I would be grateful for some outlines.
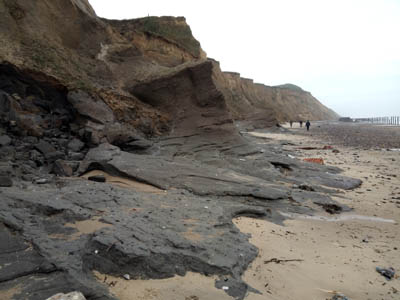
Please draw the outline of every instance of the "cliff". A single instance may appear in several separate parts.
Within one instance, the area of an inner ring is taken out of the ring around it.
[[[173,81],[177,73],[189,75],[191,86],[185,85],[192,97],[206,98],[208,89],[219,91],[221,99],[225,104],[226,114],[231,115],[232,120],[253,120],[257,126],[268,126],[291,119],[328,119],[337,118],[336,114],[326,108],[308,93],[283,87],[277,88],[257,84],[231,73],[222,73],[217,62],[208,61],[198,41],[193,38],[191,31],[184,18],[156,17],[120,21],[99,19],[88,2],[81,0],[67,1],[57,0],[53,1],[45,0],[38,2],[11,0],[1,0],[0,5],[1,18],[0,36],[3,42],[0,46],[0,63],[18,70],[20,74],[48,84],[63,86],[66,93],[79,90],[107,104],[114,115],[113,124],[117,127],[127,127],[145,134],[166,134],[172,130],[171,123],[181,112],[162,109],[157,105],[153,105],[139,95],[153,93],[142,90],[152,82],[163,81],[169,90],[176,88],[183,98],[173,100],[166,96],[171,105],[188,101],[187,94],[182,94],[179,86],[175,86],[168,82],[169,78]],[[102,138],[104,127],[96,128],[89,126],[89,131],[94,132]],[[128,107],[131,112],[136,111],[135,123],[127,111]],[[198,73],[210,67],[207,75]],[[197,79],[193,81],[190,76],[194,74]],[[203,85],[203,89],[198,89],[196,85]]]
[[[248,119],[256,112],[261,112],[271,111],[275,117],[280,122],[285,122],[291,120],[295,121],[300,120],[331,120],[339,117],[336,113],[323,105],[309,92],[303,90],[299,87],[292,84],[287,84],[279,86],[267,86],[263,84],[254,83],[252,79],[241,78],[239,73],[225,72],[226,81],[226,85],[232,96],[229,102],[231,110],[238,119]]]

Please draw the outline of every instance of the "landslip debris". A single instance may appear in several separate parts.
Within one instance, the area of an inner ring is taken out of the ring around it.
[[[330,299],[333,300],[349,300],[351,299],[347,297],[342,293],[336,291],[330,290],[319,289],[318,287],[318,291],[319,290],[326,293],[333,294],[332,298]]]
[[[332,298],[332,300],[350,300],[349,298],[344,295],[339,293],[340,294],[335,294]]]
[[[390,267],[388,268],[384,268],[376,267],[376,271],[386,278],[387,280],[391,280],[395,275],[395,271],[394,268]]]
[[[324,165],[324,160],[321,158],[304,158],[303,161],[314,163],[322,165]]]
[[[343,210],[344,209],[340,206],[336,204],[332,203],[327,203],[313,202],[317,205],[321,206],[327,213],[332,214],[338,214],[342,212]]]

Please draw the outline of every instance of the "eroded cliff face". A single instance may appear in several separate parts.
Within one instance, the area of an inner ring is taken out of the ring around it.
[[[271,111],[272,113],[279,122],[306,120],[333,120],[339,118],[336,113],[323,105],[309,92],[305,91],[300,88],[293,85],[285,85],[273,87],[262,84],[254,83],[252,79],[241,78],[239,73],[226,72],[223,74],[227,77],[226,83],[233,96],[229,104],[235,116],[239,119],[249,119],[254,112]]]

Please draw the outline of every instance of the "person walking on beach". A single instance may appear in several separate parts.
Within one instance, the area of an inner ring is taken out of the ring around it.
[[[290,120],[289,124],[290,122],[290,126],[292,129],[293,121]]]
[[[301,129],[302,127],[303,121],[301,120],[299,122],[300,124]]]
[[[307,120],[306,125],[305,123],[307,130],[308,132],[309,130],[309,128],[311,124],[309,120]]]

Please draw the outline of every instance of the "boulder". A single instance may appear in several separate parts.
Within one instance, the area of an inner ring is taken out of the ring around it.
[[[37,166],[41,166],[44,165],[44,157],[41,153],[36,150],[31,150],[29,154],[31,160],[34,161]]]
[[[102,100],[93,98],[92,96],[85,92],[78,90],[80,91],[73,91],[68,94],[68,99],[69,101],[77,111],[81,115],[95,122],[103,124],[108,123],[112,123],[114,120],[114,115],[112,111]]]
[[[68,149],[74,152],[79,152],[84,148],[85,144],[81,141],[80,140],[75,138],[76,139],[74,139],[68,143]]]
[[[24,134],[30,135],[34,136],[39,137],[43,136],[44,132],[44,127],[46,127],[46,125],[43,119],[40,115],[35,114],[23,113],[17,113],[16,118],[17,116],[17,126],[18,126],[20,130],[24,131]]]
[[[6,135],[2,135],[4,136],[0,136],[0,147],[6,146],[10,145],[11,141],[12,141],[10,137]]]
[[[59,176],[68,177],[72,176],[73,172],[73,170],[65,161],[61,160],[56,160],[54,164],[53,165],[52,171],[55,175]]]
[[[71,160],[76,161],[80,161],[84,159],[85,155],[86,154],[75,152],[69,152],[68,155]]]
[[[43,140],[40,140],[38,144],[35,145],[35,148],[40,152],[46,157],[47,156],[51,153],[56,152],[56,150],[52,145],[47,142]]]
[[[38,144],[35,145],[35,148],[41,153],[42,153],[46,160],[50,161],[54,161],[56,160],[64,157],[64,153],[61,152],[56,150],[54,146],[47,142],[43,140],[40,140]]]
[[[60,293],[53,296],[47,299],[48,300],[86,300],[86,299],[82,293],[78,292],[70,292],[72,293],[64,294]]]

